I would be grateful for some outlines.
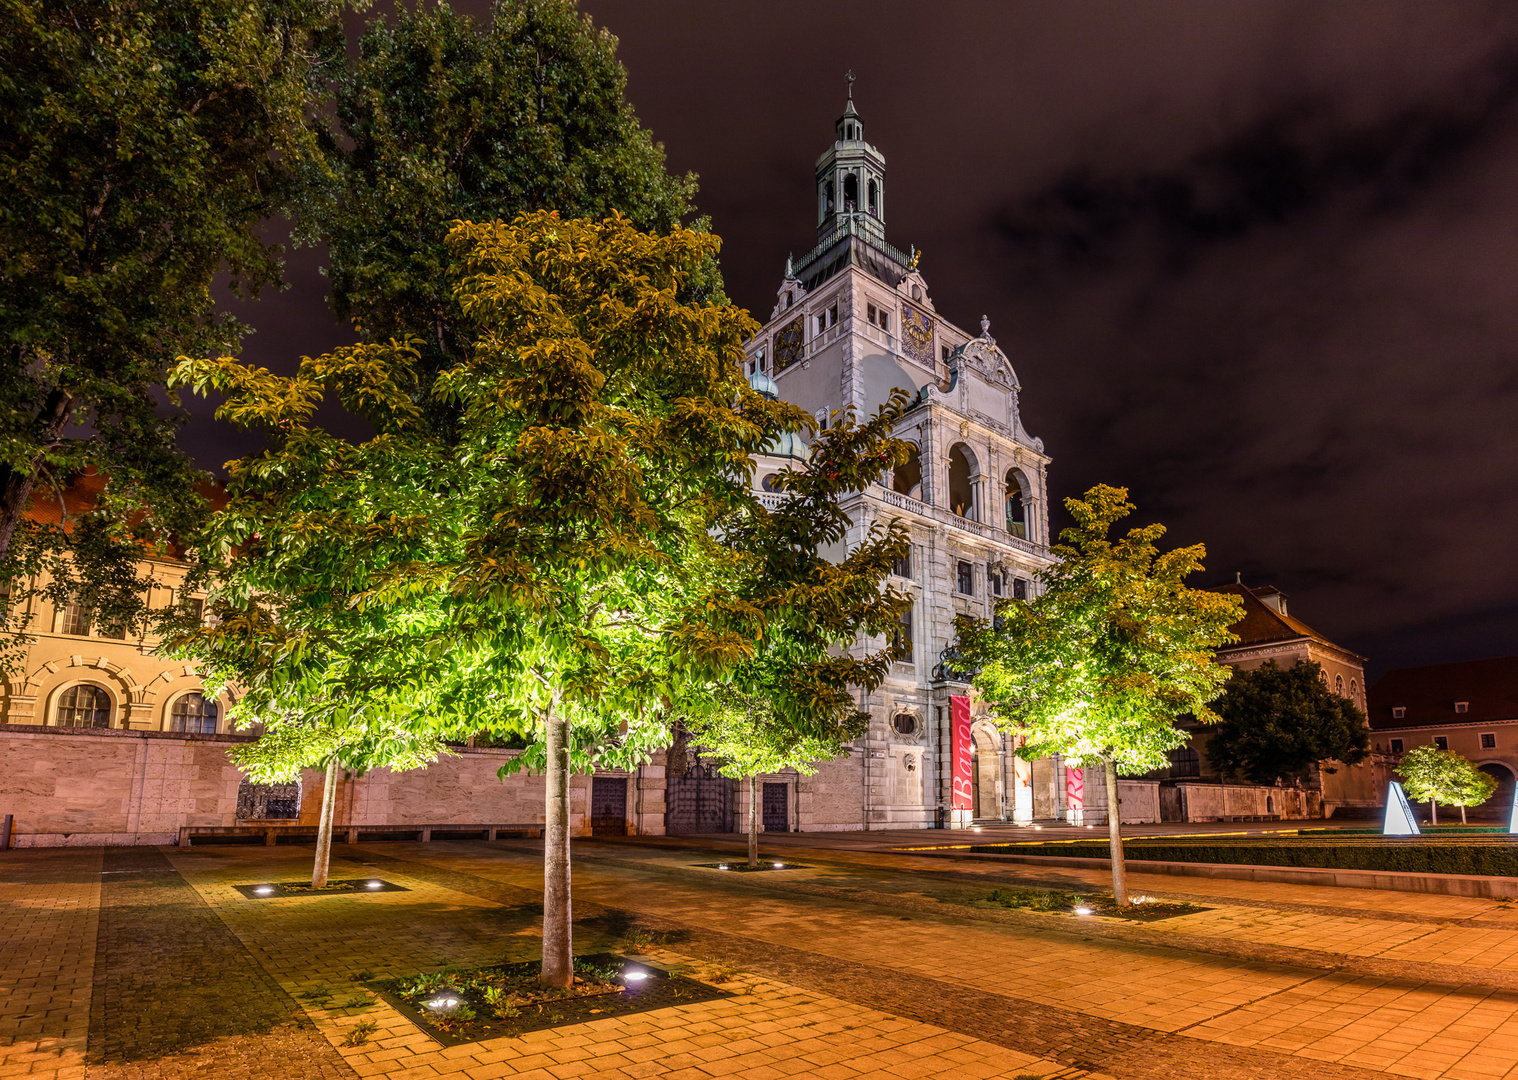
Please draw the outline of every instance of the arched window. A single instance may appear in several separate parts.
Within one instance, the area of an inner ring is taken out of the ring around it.
[[[1349,685],[1349,695],[1351,702],[1358,706],[1359,701],[1357,681],[1352,679]]]
[[[55,718],[56,726],[69,726],[109,728],[111,724],[111,700],[108,694],[102,687],[91,684],[80,684],[63,691],[58,700]]]
[[[1011,469],[1006,473],[1004,490],[1005,524],[1006,530],[1014,536],[1027,539],[1026,507],[1025,502],[1027,490],[1026,481],[1018,469]]]
[[[762,479],[761,486],[763,491],[777,493],[782,491],[780,474],[769,474]]]
[[[1200,777],[1200,757],[1198,751],[1189,746],[1167,751],[1170,763],[1169,774],[1171,778]]]
[[[922,473],[919,449],[915,444],[908,443],[908,460],[894,468],[891,482],[892,490],[914,499],[921,497],[921,485]]]
[[[973,478],[976,472],[975,462],[972,453],[964,444],[957,444],[950,450],[948,476],[949,506],[954,514],[975,521],[979,520]]]
[[[1342,675],[1336,675],[1334,681],[1334,690],[1335,694],[1342,697],[1344,694],[1344,683]]]
[[[874,180],[870,180],[867,185],[868,199],[867,207],[868,211],[871,215],[878,215],[878,188],[877,184]]]
[[[855,211],[859,203],[858,188],[858,178],[853,173],[845,175],[843,189],[844,205],[843,210],[849,214]]]
[[[832,213],[834,209],[835,201],[835,188],[832,181],[828,181],[825,185],[823,195],[823,211],[824,215]]]
[[[169,730],[178,732],[212,734],[216,733],[220,709],[215,701],[206,699],[199,691],[180,696],[173,704],[171,709]]]

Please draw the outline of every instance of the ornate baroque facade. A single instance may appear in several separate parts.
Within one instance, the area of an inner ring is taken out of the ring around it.
[[[976,334],[939,315],[915,256],[885,241],[885,157],[864,139],[864,127],[851,98],[836,125],[836,138],[816,161],[817,243],[806,255],[789,261],[769,320],[749,344],[748,365],[753,385],[804,408],[825,424],[849,410],[861,417],[872,415],[900,388],[912,402],[895,431],[912,446],[912,459],[847,504],[853,524],[848,544],[860,543],[874,524],[899,518],[912,532],[911,558],[898,567],[896,583],[914,596],[913,611],[894,638],[898,656],[887,682],[863,703],[873,720],[845,760],[829,763],[813,778],[769,778],[796,786],[795,823],[801,830],[965,826],[972,818],[1028,820],[1063,816],[1065,780],[1057,762],[1025,763],[1011,753],[1004,736],[981,719],[974,724],[974,809],[950,810],[949,696],[968,691],[945,662],[959,613],[988,618],[997,599],[1030,596],[1037,572],[1048,565],[1047,466],[1043,442],[1026,431],[1019,410],[1020,385],[1013,366],[982,317]],[[788,439],[759,461],[755,486],[768,492],[775,472],[805,467],[806,447]]]

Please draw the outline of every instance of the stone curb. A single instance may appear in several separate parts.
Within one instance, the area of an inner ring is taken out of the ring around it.
[[[1136,873],[1366,889],[1387,890],[1494,899],[1518,898],[1518,878],[1478,875],[1424,874],[1320,868],[1126,860],[1128,872]],[[934,858],[987,860],[1028,864],[1038,866],[1110,870],[1110,859],[1061,856],[1040,856],[959,851],[898,849],[898,853]]]

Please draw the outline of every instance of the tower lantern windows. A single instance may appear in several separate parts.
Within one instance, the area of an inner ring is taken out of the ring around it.
[[[867,208],[869,213],[873,216],[878,216],[878,186],[875,180],[870,180],[867,185],[868,199]]]
[[[858,179],[855,174],[851,173],[845,175],[843,183],[844,211],[848,213],[854,212],[858,205]]]

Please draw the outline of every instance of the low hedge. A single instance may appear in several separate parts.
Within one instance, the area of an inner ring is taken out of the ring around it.
[[[1396,872],[1518,877],[1518,840],[1492,843],[1454,841],[1434,843],[1413,841],[1335,842],[1314,841],[1164,843],[1125,841],[1125,853],[1129,860],[1232,864]],[[1030,844],[972,845],[969,850],[974,853],[1093,858],[1109,858],[1107,843],[1076,842],[1053,845]]]

